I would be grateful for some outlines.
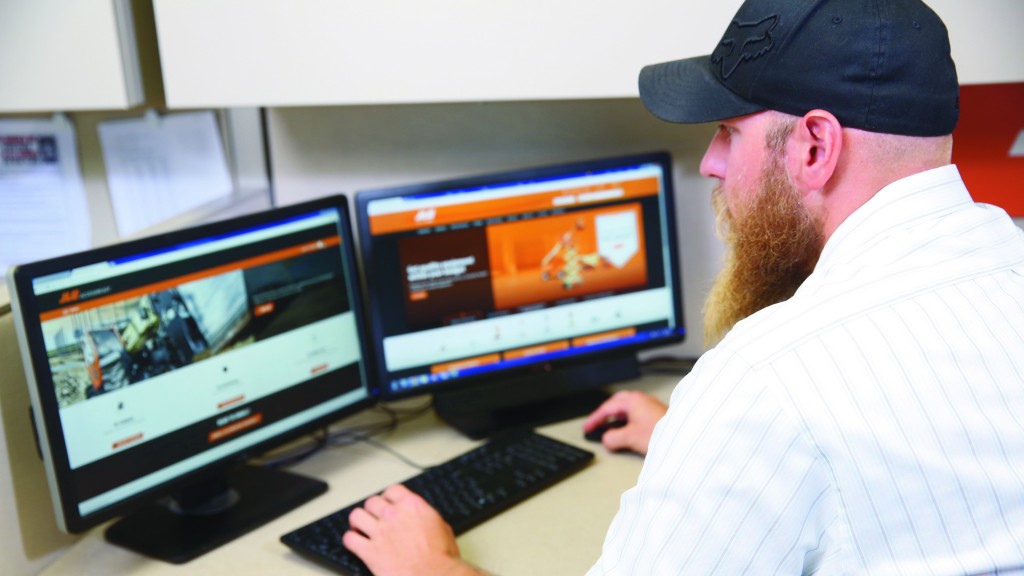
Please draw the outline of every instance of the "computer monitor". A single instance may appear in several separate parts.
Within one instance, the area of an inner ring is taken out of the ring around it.
[[[638,376],[637,350],[679,342],[685,336],[670,159],[665,152],[496,173],[357,193],[356,212],[381,397],[388,399],[431,392],[440,417],[475,439],[503,428],[536,425],[585,413],[605,397],[602,385]]]
[[[372,399],[361,327],[361,303],[346,199],[338,196],[11,268],[8,278],[38,438],[60,528],[75,534],[115,516],[125,515],[106,532],[109,541],[178,564],[209,550],[325,491],[326,483],[279,470],[241,464],[253,457],[366,406]]]

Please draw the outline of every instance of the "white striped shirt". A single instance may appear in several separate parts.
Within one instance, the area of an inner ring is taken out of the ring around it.
[[[593,574],[945,574],[1024,573],[1024,235],[1000,209],[973,203],[953,165],[915,175],[890,185],[850,216],[828,240],[816,269],[791,299],[766,309],[737,324],[720,345],[705,354],[674,391],[669,412],[657,426],[638,484],[624,494]]]

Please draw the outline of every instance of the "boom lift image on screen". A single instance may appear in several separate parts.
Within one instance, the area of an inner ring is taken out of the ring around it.
[[[54,331],[53,351],[50,355],[51,367],[58,376],[58,396],[63,407],[83,400],[114,391],[204,359],[227,347],[251,343],[252,337],[242,338],[242,329],[250,320],[241,273],[228,274],[157,292],[67,317]],[[199,303],[215,301],[219,306],[203,306]],[[66,346],[69,333],[76,345]]]
[[[88,330],[81,342],[81,348],[91,385],[85,389],[86,398],[100,393],[121,388],[129,384],[130,358],[115,327]]]
[[[582,218],[576,220],[574,228],[566,231],[541,261],[542,277],[545,281],[557,278],[561,281],[564,289],[569,290],[584,283],[583,272],[601,265],[608,266],[607,261],[598,253],[580,254],[574,239],[575,232],[584,230],[586,225]],[[557,269],[552,262],[561,261],[561,266]]]

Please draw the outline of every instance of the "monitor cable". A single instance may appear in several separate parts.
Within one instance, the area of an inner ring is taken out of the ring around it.
[[[309,435],[307,442],[256,460],[254,463],[271,468],[285,468],[293,466],[329,447],[342,447],[362,442],[366,442],[379,448],[390,451],[397,457],[415,468],[424,469],[419,465],[386,447],[373,437],[393,431],[401,424],[424,414],[432,408],[432,402],[428,401],[420,405],[409,408],[391,406],[384,404],[377,405],[372,410],[383,415],[384,420],[332,429],[328,426],[322,428]]]

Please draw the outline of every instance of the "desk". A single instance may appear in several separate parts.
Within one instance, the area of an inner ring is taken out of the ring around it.
[[[609,454],[599,445],[582,439],[582,417],[539,428],[538,432],[596,452],[595,462],[582,471],[458,537],[458,542],[464,558],[484,569],[502,576],[583,574],[598,557],[607,527],[618,508],[620,494],[634,484],[644,460],[635,454]],[[90,532],[42,573],[48,576],[88,574],[332,574],[326,569],[295,554],[278,541],[280,536],[339,508],[419,472],[393,455],[365,442],[350,446],[326,449],[290,470],[326,480],[331,485],[327,493],[259,528],[187,564],[179,566],[154,561],[106,543],[101,527]],[[402,424],[394,431],[378,437],[381,442],[423,466],[442,462],[478,445],[440,422],[432,411]],[[638,388],[666,400],[679,378],[674,375],[651,375],[620,385],[624,388]],[[342,422],[338,427],[372,416],[364,413]],[[417,399],[408,401],[411,406],[424,400]]]

